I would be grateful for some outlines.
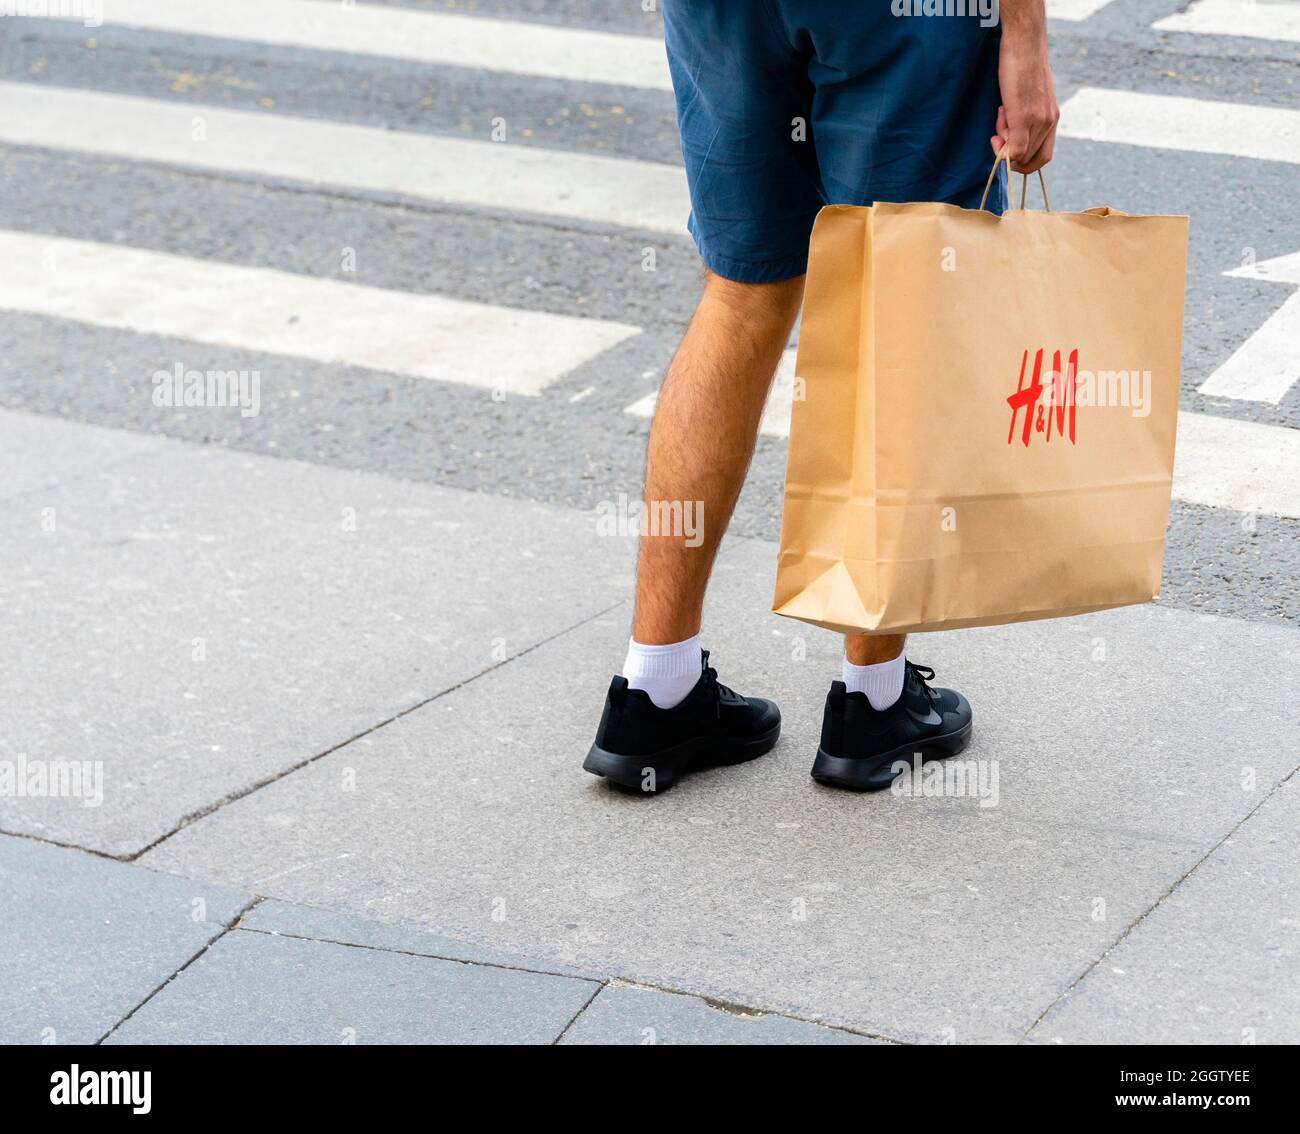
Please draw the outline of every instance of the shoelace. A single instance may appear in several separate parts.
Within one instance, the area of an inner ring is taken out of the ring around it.
[[[717,673],[715,669],[708,665],[709,651],[703,649],[703,677],[714,698],[716,715],[720,718],[721,712],[721,705],[723,697],[738,700],[738,695],[731,689],[717,680]]]
[[[931,667],[915,664],[906,660],[905,665],[907,670],[914,674],[918,682],[932,705],[937,703],[938,695],[927,682],[934,680],[936,673]]]

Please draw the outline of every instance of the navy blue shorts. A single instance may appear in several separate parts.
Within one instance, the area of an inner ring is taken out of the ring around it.
[[[979,16],[893,15],[889,0],[663,0],[666,40],[692,208],[688,226],[706,266],[718,275],[743,282],[772,282],[804,274],[812,223],[822,205],[936,200],[976,208],[994,158],[988,139],[995,133],[999,95],[997,74],[1000,28],[983,25]],[[1001,169],[987,206],[1000,213],[1005,206],[1005,176]]]

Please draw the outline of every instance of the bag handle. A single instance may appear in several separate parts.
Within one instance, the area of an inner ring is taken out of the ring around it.
[[[986,183],[979,207],[980,211],[984,209],[999,164],[1005,162],[1007,166],[1008,182],[1008,191],[1011,209],[1015,208],[1015,198],[1013,176],[1008,152],[1009,144],[1004,144],[996,157]],[[1037,170],[1044,203],[1044,211],[1051,212],[1050,204],[1041,167]],[[1027,194],[1028,174],[1023,174],[1020,209],[1024,210],[1026,206]]]

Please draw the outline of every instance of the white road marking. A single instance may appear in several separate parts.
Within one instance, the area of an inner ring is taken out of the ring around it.
[[[683,234],[690,204],[683,170],[677,166],[510,144],[403,132],[328,121],[38,85],[0,82],[0,142],[272,179],[283,178],[310,185],[399,194],[428,200]]]
[[[1196,504],[1300,519],[1300,430],[1200,414],[1180,413],[1174,479],[1174,498]]]
[[[1157,21],[1152,27],[1161,30],[1269,39],[1281,41],[1300,42],[1300,4],[1292,0],[1198,0],[1188,8]]]
[[[436,296],[414,294],[130,248],[20,232],[0,231],[0,307],[133,332],[314,360],[531,396],[593,357],[640,332],[639,328],[610,322],[497,307]],[[159,360],[159,370],[170,369],[176,360]]]
[[[663,43],[660,38],[593,31],[467,15],[417,11],[362,3],[316,0],[102,0],[104,26],[120,26],[253,43],[340,52],[507,73],[662,90],[672,89]],[[85,23],[83,4],[52,4],[41,16]]]
[[[1199,389],[1202,394],[1279,404],[1300,376],[1300,291],[1294,291],[1282,304]],[[1300,288],[1300,251],[1226,272],[1224,276],[1277,282]]]
[[[1086,19],[1109,4],[1111,0],[1047,0],[1047,15],[1051,18],[1075,21],[1081,21]]]
[[[1062,106],[1058,132],[1061,136],[1166,149],[1237,156],[1261,160],[1300,163],[1300,110],[1094,88],[1082,88]]]

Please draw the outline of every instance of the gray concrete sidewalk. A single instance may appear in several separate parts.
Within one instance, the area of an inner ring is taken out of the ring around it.
[[[517,1043],[521,1044],[778,1043],[849,1044],[877,1042],[846,1031],[666,991],[612,982],[604,976],[463,944],[419,929],[368,921],[207,885],[36,841],[0,835],[0,947],[14,977],[0,991],[0,1043],[211,1044],[350,1044]]]
[[[774,548],[736,540],[723,549],[705,633],[726,682],[779,698],[785,735],[772,755],[738,769],[699,774],[657,800],[619,794],[578,767],[627,630],[632,543],[598,534],[593,515],[0,412],[0,631],[22,648],[5,654],[0,761],[100,761],[103,799],[0,795],[0,848],[5,953],[35,977],[1,1013],[5,1040],[191,1041],[850,1042],[1298,1041],[1300,1016],[1297,792],[1300,631],[1149,606],[1075,619],[916,638],[910,652],[972,698],[983,793],[856,796],[820,788],[806,775],[838,646],[831,636],[768,614]]]

